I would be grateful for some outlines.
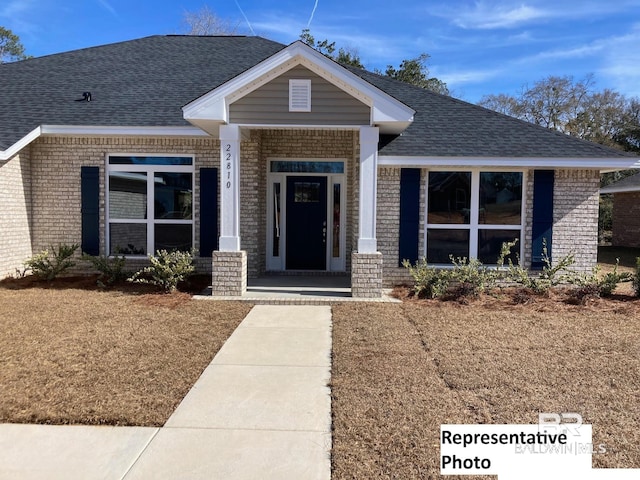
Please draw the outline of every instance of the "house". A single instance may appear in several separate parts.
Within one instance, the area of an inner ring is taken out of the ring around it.
[[[640,248],[640,174],[636,174],[622,179],[606,187],[601,189],[600,194],[613,194],[612,237],[612,246]]]
[[[27,258],[52,244],[79,243],[88,254],[126,254],[134,265],[156,250],[194,247],[199,270],[212,271],[215,294],[241,295],[248,279],[270,273],[350,274],[353,296],[379,297],[382,287],[408,280],[400,261],[424,256],[433,264],[449,264],[449,255],[476,257],[488,264],[494,263],[503,241],[517,239],[521,261],[529,268],[540,268],[543,238],[554,259],[575,251],[577,269],[590,269],[596,261],[598,203],[600,170],[640,166],[637,158],[359,69],[343,67],[299,41],[286,46],[258,37],[167,36],[146,38],[0,65],[0,276],[11,274]]]

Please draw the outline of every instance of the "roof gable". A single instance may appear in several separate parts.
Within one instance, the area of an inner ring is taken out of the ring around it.
[[[381,132],[399,134],[413,121],[414,110],[300,41],[297,41],[220,86],[185,106],[183,110],[185,119],[212,134],[216,133],[219,125],[229,122],[229,106],[234,102],[270,82],[295,67],[301,65],[371,108],[370,125],[380,126]]]

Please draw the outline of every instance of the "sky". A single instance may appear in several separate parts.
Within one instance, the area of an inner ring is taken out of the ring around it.
[[[258,35],[287,45],[298,39],[302,29],[309,27],[316,40],[336,41],[336,46],[356,50],[366,68],[384,70],[390,64],[396,66],[404,59],[417,58],[422,52],[430,55],[428,66],[430,74],[446,82],[454,96],[476,104],[484,95],[501,93],[517,95],[526,87],[549,76],[573,76],[577,81],[593,73],[596,90],[613,89],[629,97],[640,97],[640,0],[419,0],[246,0],[207,1],[197,0],[2,0],[0,4],[0,24],[19,36],[28,54],[35,57],[159,34],[180,34],[186,32],[185,12],[196,12],[206,5],[220,17],[229,21],[241,34]]]

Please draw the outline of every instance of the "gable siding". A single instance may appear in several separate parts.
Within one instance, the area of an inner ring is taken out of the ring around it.
[[[370,125],[370,108],[366,105],[304,67],[297,66],[230,105],[230,123],[247,124],[300,125]],[[289,79],[311,79],[311,112],[289,112]]]

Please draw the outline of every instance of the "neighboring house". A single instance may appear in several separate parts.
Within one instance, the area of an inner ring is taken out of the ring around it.
[[[540,268],[542,239],[546,239],[554,259],[574,251],[578,269],[590,269],[596,261],[598,201],[600,170],[638,167],[638,158],[536,126],[469,104],[362,70],[342,67],[299,41],[286,46],[258,37],[157,36],[0,65],[0,277],[10,274],[34,253],[57,243],[79,243],[90,254],[126,253],[134,264],[159,248],[195,248],[199,270],[213,272],[214,293],[241,295],[248,279],[271,272],[350,273],[353,296],[379,296],[382,288],[408,279],[400,261],[425,256],[433,264],[449,264],[449,255],[477,257],[487,264],[495,263],[502,242],[516,238],[523,265]]]
[[[640,174],[636,174],[625,178],[600,190],[600,194],[613,194],[612,237],[612,246],[640,248]]]

